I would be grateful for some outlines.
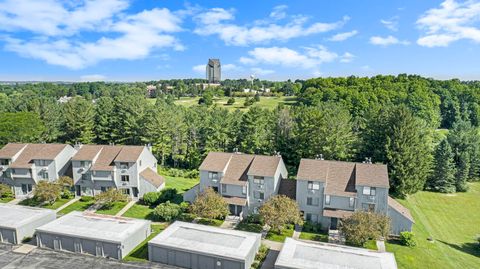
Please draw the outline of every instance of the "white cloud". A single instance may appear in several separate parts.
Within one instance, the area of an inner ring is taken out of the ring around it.
[[[353,61],[353,60],[356,56],[348,52],[345,52],[342,56],[341,54],[340,61],[342,63],[349,63]]]
[[[278,20],[286,18],[287,15],[285,11],[289,7],[285,5],[280,5],[275,7],[274,7],[272,11],[269,16],[273,19]]]
[[[204,64],[198,64],[200,65],[196,65],[192,67],[192,70],[198,73],[205,73],[206,71],[206,65]]]
[[[106,80],[106,76],[99,74],[92,74],[90,75],[85,75],[80,77],[81,81],[87,82],[104,81]]]
[[[221,67],[222,71],[229,71],[238,69],[240,67],[238,67],[234,64],[223,64]]]
[[[340,28],[350,19],[346,17],[339,21],[331,23],[324,23],[318,22],[305,26],[308,18],[300,15],[294,16],[285,24],[281,25],[274,22],[269,22],[269,20],[261,20],[252,26],[246,25],[237,25],[231,22],[234,18],[234,10],[228,10],[221,8],[213,8],[194,17],[197,24],[194,33],[205,36],[216,35],[228,45],[245,46],[252,44],[264,43],[276,40],[281,41],[286,41],[293,38],[326,32]],[[287,15],[279,15],[278,10],[273,10],[273,16],[277,19]]]
[[[269,75],[275,73],[275,71],[270,69],[263,69],[258,67],[254,67],[250,69],[256,76],[264,76]]]
[[[395,16],[389,19],[383,19],[379,21],[388,29],[392,31],[398,31],[399,17],[400,16]]]
[[[402,41],[391,35],[390,35],[386,37],[376,36],[372,36],[370,39],[370,43],[374,45],[384,46],[397,45],[397,44],[404,45],[408,45],[411,43],[408,41],[404,40]]]
[[[128,6],[128,2],[117,0],[93,0],[79,2],[75,4],[63,1],[48,0],[37,6],[37,1],[29,0],[14,1],[8,0],[0,5],[0,31],[11,32],[27,32],[34,35],[30,38],[20,35],[7,34],[3,39],[6,50],[13,51],[24,57],[45,60],[48,64],[58,65],[74,69],[81,69],[104,60],[132,60],[146,58],[156,49],[163,48],[184,49],[180,42],[171,34],[182,30],[180,26],[182,19],[176,14],[167,9],[156,8],[129,15],[122,14]],[[98,40],[88,41],[82,41],[82,33],[93,33],[99,36]],[[34,9],[40,7],[40,11]]]
[[[349,52],[340,57],[337,53],[329,51],[326,47],[319,45],[315,46],[303,47],[302,50],[296,50],[284,47],[258,47],[248,52],[249,57],[242,57],[238,60],[243,64],[248,65],[257,65],[259,64],[275,66],[281,66],[291,68],[299,68],[309,70],[314,74],[318,74],[321,64],[345,58],[345,59],[353,57]]]
[[[334,35],[327,40],[331,41],[343,41],[348,39],[358,34],[358,32],[357,30],[353,30],[353,31],[341,33]]]
[[[460,3],[453,0],[446,0],[441,4],[439,8],[433,8],[424,13],[416,22],[420,29],[425,31],[424,35],[420,37],[417,41],[419,45],[427,47],[446,47],[451,43],[459,40],[466,39],[471,40],[480,44],[480,29],[477,24],[480,20],[480,2],[472,0]]]

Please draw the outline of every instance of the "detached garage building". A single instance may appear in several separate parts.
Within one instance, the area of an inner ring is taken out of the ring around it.
[[[155,262],[187,268],[196,269],[249,269],[260,246],[261,236],[260,234],[225,229],[203,225],[181,222],[177,221],[167,228],[148,243],[149,260]]]
[[[108,257],[116,259],[122,259],[151,234],[150,221],[102,215],[91,213],[74,212],[75,211],[56,220],[38,228],[37,229],[37,243],[39,247],[47,248],[64,251],[89,254],[102,257]]]
[[[359,269],[396,269],[397,265],[393,254],[386,252],[379,252],[361,248],[357,248],[340,245],[324,243],[318,243],[308,242],[286,238],[285,242],[275,263],[275,269],[336,269],[340,268]]]
[[[0,242],[15,244],[19,244],[25,238],[33,236],[36,228],[52,221],[56,220],[56,214],[54,210],[21,206],[8,204],[0,204]]]

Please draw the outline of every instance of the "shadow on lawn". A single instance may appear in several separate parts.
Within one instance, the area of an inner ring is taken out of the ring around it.
[[[460,245],[454,244],[439,240],[439,242],[440,242],[449,246],[455,249],[474,256],[479,257],[480,257],[480,248],[479,243],[474,242],[464,243]]]

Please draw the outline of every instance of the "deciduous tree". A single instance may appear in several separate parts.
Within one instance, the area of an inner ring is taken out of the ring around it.
[[[259,213],[263,220],[266,225],[270,226],[272,230],[276,232],[280,232],[283,226],[287,224],[294,224],[303,225],[303,219],[301,216],[298,204],[293,200],[284,195],[277,195],[272,197],[261,206],[259,210]]]
[[[190,211],[194,214],[202,218],[215,219],[221,219],[228,215],[229,213],[228,205],[222,196],[221,196],[212,189],[208,188],[202,192],[198,195],[194,202],[192,203]]]

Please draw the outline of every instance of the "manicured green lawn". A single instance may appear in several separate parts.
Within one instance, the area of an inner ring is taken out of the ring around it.
[[[470,189],[467,193],[447,194],[428,192],[420,192],[409,197],[406,201],[402,200],[398,201],[409,208],[415,220],[415,224],[413,228],[417,242],[417,246],[412,248],[400,245],[396,241],[391,241],[386,244],[387,251],[394,252],[399,269],[401,268],[480,268],[480,248],[475,240],[480,233],[480,182],[470,184]],[[428,242],[427,237],[433,238],[435,242]]]
[[[152,224],[151,226],[152,232],[150,236],[146,239],[139,245],[128,254],[123,260],[126,261],[144,262],[148,262],[148,242],[163,230],[165,229],[167,225],[163,224]]]
[[[378,250],[376,243],[376,240],[368,240],[365,244],[365,246],[364,247],[371,250]]]
[[[150,220],[151,218],[151,213],[152,213],[154,209],[148,206],[137,203],[136,203],[127,211],[121,216],[127,217],[141,219],[145,219]]]
[[[299,239],[316,241],[323,242],[328,242],[328,234],[324,233],[306,232],[301,232]]]
[[[51,209],[56,209],[62,206],[71,200],[72,199],[58,199],[52,204],[47,204],[41,205],[41,207]]]
[[[111,208],[101,209],[98,210],[94,213],[109,215],[114,215],[118,213],[123,207],[125,207],[128,202],[115,202]]]
[[[250,107],[257,106],[270,109],[275,109],[279,104],[290,105],[294,105],[297,101],[295,97],[261,97],[259,102],[256,103],[251,106]],[[226,108],[230,110],[234,110],[238,109],[243,110],[247,110],[249,107],[244,107],[245,97],[236,97],[234,105],[227,105],[227,100],[228,102],[229,97],[224,97],[220,98],[214,98],[214,105],[217,105],[219,107]],[[183,97],[179,100],[175,100],[175,104],[184,106],[189,107],[198,105],[199,97]],[[153,103],[155,101],[150,101]]]
[[[279,235],[278,233],[271,231],[269,231],[266,236],[266,239],[279,242],[284,242],[286,237],[292,237],[294,231],[294,227],[293,225],[289,225],[285,227],[284,228]]]
[[[7,198],[0,198],[0,203],[7,203],[15,199],[13,198],[9,198],[11,197]]]
[[[177,189],[178,193],[181,194],[185,192],[193,187],[199,183],[199,178],[192,178],[176,177],[168,176],[162,173],[159,165],[158,168],[158,173],[164,177],[166,181],[166,188],[173,188]]]
[[[82,201],[80,200],[70,205],[58,212],[59,215],[64,215],[69,213],[73,211],[84,211],[88,209],[89,207],[93,205],[95,201],[94,200],[86,201]]]

